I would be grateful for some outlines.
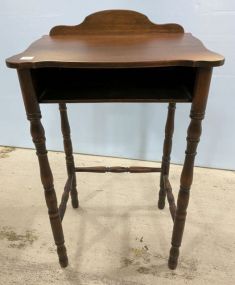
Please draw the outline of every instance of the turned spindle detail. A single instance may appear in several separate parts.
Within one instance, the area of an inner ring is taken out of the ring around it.
[[[62,221],[66,211],[67,204],[70,197],[74,208],[79,207],[76,178],[76,172],[86,180],[86,173],[109,173],[113,175],[126,175],[121,173],[160,173],[160,184],[158,196],[158,209],[164,209],[167,197],[171,216],[173,221],[173,230],[168,265],[170,269],[176,269],[183,235],[193,176],[194,161],[202,130],[201,124],[204,117],[213,67],[224,65],[224,57],[207,49],[200,41],[189,33],[184,33],[183,27],[175,23],[163,24],[156,24],[150,21],[147,16],[134,11],[122,10],[105,10],[88,15],[80,24],[73,26],[58,25],[51,29],[49,35],[45,35],[33,43],[24,51],[5,60],[7,66],[17,70],[21,87],[25,108],[30,125],[31,134],[36,150],[39,162],[41,179],[43,186],[52,230],[61,266],[66,267],[68,262],[62,226]],[[109,103],[168,103],[168,107],[161,167],[125,166],[88,166],[82,165],[75,167],[72,143],[66,103],[99,103]],[[46,148],[44,129],[41,122],[41,114],[39,104],[55,103],[59,105],[60,119],[68,177],[63,192],[60,205],[58,205]],[[190,121],[187,133],[187,143],[184,162],[180,180],[180,188],[176,202],[169,179],[170,165],[176,103],[191,103]]]
[[[166,176],[168,177],[169,173],[170,165],[170,158],[172,147],[172,140],[174,129],[174,120],[176,105],[175,103],[169,103],[168,108],[168,112],[167,119],[165,127],[165,136],[163,150],[162,164],[161,166],[162,170],[160,178],[160,189],[159,193],[158,208],[162,210],[165,206],[166,190],[164,187],[164,181],[163,177]]]
[[[40,169],[41,179],[43,185],[46,202],[48,208],[48,212],[53,233],[56,246],[57,244],[57,251],[59,256],[59,260],[62,267],[66,267],[68,263],[68,260],[65,246],[64,245],[64,239],[62,227],[60,218],[58,210],[56,194],[54,189],[52,172],[51,171],[48,160],[46,147],[45,143],[45,139],[44,130],[40,120],[42,115],[39,112],[34,114],[28,114],[28,119],[30,122],[30,129],[33,141],[35,145],[36,151],[38,157]]]
[[[63,137],[64,147],[65,154],[66,158],[67,173],[69,177],[73,176],[73,181],[70,193],[71,197],[72,203],[73,208],[78,208],[79,204],[78,197],[78,195],[76,187],[76,177],[74,169],[75,167],[73,154],[73,150],[70,132],[70,127],[67,114],[67,108],[65,103],[60,103],[59,106],[60,113],[61,119],[61,129]]]
[[[59,213],[61,221],[63,220],[67,205],[68,200],[69,198],[69,194],[71,190],[73,184],[73,180],[75,176],[76,175],[71,175],[73,176],[68,177],[68,179],[65,185],[63,195],[62,193],[61,202],[59,208]]]
[[[114,173],[123,173],[127,172],[132,173],[148,173],[157,172],[161,172],[161,168],[151,167],[132,166],[130,167],[114,166],[110,167],[100,166],[97,166],[93,167],[75,167],[75,172],[84,172],[103,173],[109,172]]]
[[[164,190],[165,188],[166,193],[169,206],[170,213],[173,221],[174,222],[175,215],[176,211],[175,199],[173,193],[172,194],[172,189],[171,185],[167,176],[163,176]]]
[[[66,248],[64,244],[64,238],[61,220],[59,215],[57,203],[57,199],[53,183],[53,177],[49,163],[48,159],[46,146],[45,141],[45,134],[44,129],[41,122],[41,114],[39,105],[36,98],[30,72],[29,70],[19,70],[18,74],[21,86],[24,102],[28,120],[30,121],[30,130],[33,142],[34,142],[39,163],[40,171],[40,175],[44,190],[45,198],[48,209],[49,218],[56,246],[60,264],[62,267],[66,267],[68,263]]]
[[[208,68],[202,68],[198,71],[197,78],[194,93],[194,98],[192,103],[190,115],[191,121],[188,128],[187,135],[187,146],[185,154],[185,159],[181,176],[180,185],[180,189],[178,195],[177,204],[177,208],[174,223],[170,253],[168,263],[169,269],[175,269],[177,266],[179,254],[179,248],[181,245],[184,228],[189,200],[190,193],[190,189],[193,179],[193,174],[194,162],[198,143],[199,143],[202,130],[202,121],[204,118],[211,77],[212,69]]]

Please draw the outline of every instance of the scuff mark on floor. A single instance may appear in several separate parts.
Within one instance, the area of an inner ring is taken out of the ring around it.
[[[38,237],[35,233],[35,231],[30,230],[26,230],[24,234],[19,234],[15,232],[12,228],[8,227],[2,227],[2,229],[0,231],[0,240],[5,240],[9,241],[9,243],[8,247],[11,248],[15,248],[22,249],[29,245],[32,245],[34,241],[38,239]]]
[[[9,153],[15,151],[15,148],[13,147],[0,147],[0,158],[5,158],[9,157]]]
[[[144,241],[143,237],[134,239],[139,243],[135,247],[131,247],[127,253],[127,257],[123,257],[121,260],[121,270],[125,270],[125,268],[128,268],[128,271],[137,272],[140,274],[157,276],[162,277],[169,279],[174,279],[178,277],[181,277],[188,280],[192,280],[196,277],[198,264],[197,260],[194,259],[188,260],[181,258],[180,268],[184,270],[173,271],[169,271],[167,264],[167,257],[163,257],[162,255],[152,252],[150,246]]]

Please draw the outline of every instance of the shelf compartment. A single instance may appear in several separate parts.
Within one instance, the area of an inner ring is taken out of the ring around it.
[[[46,68],[32,69],[31,72],[37,97],[40,103],[52,103],[69,102],[73,103],[80,102],[145,102],[191,102],[192,100],[196,74],[196,68],[182,67],[165,67],[163,68],[131,68],[109,69],[88,69]]]

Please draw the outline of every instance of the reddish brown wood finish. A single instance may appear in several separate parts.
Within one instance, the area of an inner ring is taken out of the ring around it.
[[[224,61],[223,57],[206,49],[201,42],[190,34],[184,32],[183,28],[176,24],[157,25],[149,21],[147,17],[139,13],[131,11],[114,10],[112,11],[105,11],[93,14],[87,17],[84,22],[77,26],[57,26],[52,29],[49,36],[44,36],[33,44],[24,52],[7,59],[7,67],[18,68],[59,67],[79,68],[86,67],[90,68],[109,67],[117,68],[124,67],[134,67],[187,66],[198,67],[207,66],[209,67],[222,65]]]
[[[197,80],[195,88],[194,97],[191,108],[191,114],[190,112],[191,121],[188,129],[186,154],[183,168],[181,176],[180,187],[177,203],[177,207],[172,237],[172,246],[170,251],[170,255],[168,264],[170,269],[175,269],[177,265],[179,253],[179,248],[181,244],[183,234],[189,199],[190,189],[193,179],[193,174],[194,162],[198,143],[199,143],[202,130],[201,124],[205,114],[206,105],[209,91],[210,81],[211,81],[212,69],[208,68],[203,68],[198,71]]]
[[[161,166],[162,170],[160,178],[160,188],[159,195],[158,208],[162,210],[165,206],[166,190],[164,182],[164,175],[168,177],[169,173],[170,165],[170,156],[172,148],[172,140],[174,129],[174,120],[176,105],[175,103],[169,103],[168,110],[168,114],[165,129],[165,137],[163,149],[162,165]]]
[[[78,195],[76,187],[76,178],[74,169],[75,167],[73,154],[73,150],[71,138],[70,133],[70,127],[67,114],[67,108],[65,103],[61,103],[60,102],[59,107],[61,118],[61,128],[63,136],[64,144],[64,149],[66,157],[66,162],[68,177],[73,177],[72,181],[72,185],[70,193],[71,197],[72,203],[73,208],[78,208],[79,204],[78,197]]]
[[[122,173],[126,172],[133,173],[146,173],[157,172],[161,172],[161,168],[149,167],[134,167],[136,166],[126,167],[117,166],[109,167],[98,166],[96,167],[76,167],[75,170],[77,172],[85,172],[104,173],[108,172],[117,173]]]
[[[168,202],[169,206],[169,208],[172,218],[173,222],[174,222],[176,210],[176,208],[174,196],[172,192],[172,188],[169,180],[168,175],[164,176],[163,177],[163,185],[164,189],[166,192]]]
[[[18,73],[20,83],[25,107],[27,115],[27,117],[30,122],[30,129],[32,137],[37,153],[40,169],[41,179],[44,189],[45,197],[48,209],[49,216],[55,243],[57,246],[57,251],[59,256],[59,260],[62,267],[66,267],[68,264],[68,260],[66,250],[64,243],[64,238],[63,231],[59,214],[57,205],[57,201],[56,194],[54,189],[52,172],[51,171],[47,155],[47,151],[45,143],[45,136],[44,129],[41,123],[41,115],[40,108],[35,95],[30,73],[29,70],[20,70]]]
[[[62,222],[66,209],[68,200],[69,198],[69,193],[71,193],[71,190],[73,186],[73,182],[75,175],[76,174],[71,174],[73,175],[69,176],[65,185],[63,195],[62,193],[61,202],[59,208],[59,214],[61,221]]]
[[[133,11],[111,10],[93,14],[89,16],[79,26],[57,26],[52,29],[49,36],[45,36],[35,42],[25,51],[6,60],[7,66],[13,68],[17,68],[26,111],[31,127],[31,133],[38,157],[41,177],[53,233],[61,266],[66,267],[68,262],[61,221],[64,215],[70,191],[73,207],[78,207],[75,172],[131,172],[135,173],[148,172],[161,172],[159,199],[158,205],[161,210],[164,206],[166,194],[174,224],[172,238],[172,244],[168,264],[170,269],[176,269],[184,228],[190,189],[193,179],[193,169],[197,146],[201,135],[201,122],[204,117],[212,72],[212,67],[221,65],[225,62],[223,57],[206,49],[201,42],[189,34],[185,34],[183,28],[176,24],[158,25],[151,22],[146,16]],[[162,168],[134,167],[75,167],[69,125],[65,102],[169,102],[169,107],[166,125],[162,164]],[[39,103],[60,103],[61,125],[64,141],[68,178],[64,191],[59,211],[58,210],[56,195],[53,184],[53,178],[47,155],[44,130],[40,120],[41,116]],[[176,207],[169,179],[170,158],[174,125],[175,102],[192,102],[191,113],[191,120],[188,130],[186,154],[180,182],[180,188]],[[82,82],[86,85],[80,85],[79,79],[83,76]],[[106,80],[111,84],[107,89]],[[185,96],[180,96],[181,89]],[[118,78],[118,86],[114,85]],[[172,93],[172,88],[177,91]],[[125,90],[130,91],[130,96]],[[154,92],[154,96],[149,95]]]
[[[211,52],[204,47],[201,42],[190,34],[171,33],[169,34],[158,33],[156,34],[139,34],[131,36],[126,35],[106,36],[95,35],[93,36],[84,35],[78,36],[57,36],[53,37],[49,36],[44,36],[32,44],[25,52],[8,59],[7,60],[8,67],[15,68],[63,67],[71,68],[105,68],[150,67],[173,66],[189,66],[193,67],[214,66],[222,65],[224,60],[220,55]]]
[[[184,33],[183,27],[177,24],[170,24],[158,25],[153,23],[144,15],[140,13],[134,11],[124,10],[107,10],[94,13],[86,17],[82,23],[76,26],[57,26],[51,29],[50,36],[55,36],[62,35],[66,36],[95,35],[118,35],[122,34],[129,35],[133,36],[133,34],[142,34],[165,33]]]

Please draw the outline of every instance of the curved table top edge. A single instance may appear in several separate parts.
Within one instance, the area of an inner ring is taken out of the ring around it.
[[[43,38],[48,37],[55,39],[60,37],[51,37],[46,35],[32,43],[26,50],[21,53],[15,55],[6,59],[6,64],[9,68],[13,68],[18,69],[51,67],[72,68],[137,68],[160,67],[182,66],[189,67],[216,67],[221,66],[225,63],[225,58],[221,55],[217,53],[211,51],[206,48],[199,39],[192,37],[196,40],[201,43],[201,51],[206,54],[200,58],[200,54],[197,59],[190,59],[185,56],[172,60],[173,59],[168,60],[164,59],[165,60],[126,61],[107,61],[109,60],[101,61],[78,61],[46,60],[40,60],[30,59],[28,55],[28,51]],[[187,33],[182,35],[192,35]],[[73,38],[68,36],[68,40],[69,39]]]
[[[202,42],[188,33],[184,33],[183,27],[177,24],[156,24],[150,21],[148,17],[138,12],[129,10],[106,10],[97,12],[87,16],[81,24],[74,26],[55,26],[50,30],[50,34],[45,36],[34,42],[23,52],[7,59],[6,63],[8,67],[17,69],[50,67],[71,68],[133,68],[178,66],[201,67],[214,67],[224,65],[224,57],[207,49]],[[105,52],[106,44],[108,45],[109,51]],[[172,50],[168,47],[172,46]]]

